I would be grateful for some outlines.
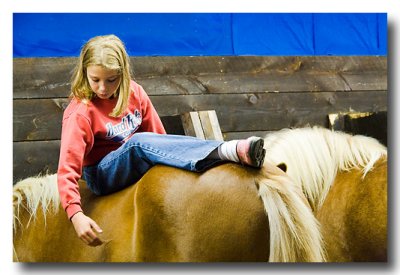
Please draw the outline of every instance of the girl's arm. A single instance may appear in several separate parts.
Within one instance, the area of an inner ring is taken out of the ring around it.
[[[62,130],[61,141],[60,155],[57,176],[58,174],[58,187],[61,203],[66,212],[69,219],[75,214],[82,211],[81,204],[78,181],[81,177],[84,157],[90,150],[93,144],[93,139],[94,139],[89,122],[84,116],[74,113],[65,119],[64,117]]]
[[[81,177],[84,157],[90,150],[93,145],[93,136],[89,121],[84,117],[78,114],[71,114],[69,117],[63,120],[63,125],[61,141],[60,157],[58,171],[58,187],[62,206],[65,210],[69,219],[70,219],[79,238],[88,245],[93,246],[101,245],[103,243],[96,233],[102,233],[101,229],[94,220],[84,214],[81,207],[81,198],[80,198],[78,181]]]

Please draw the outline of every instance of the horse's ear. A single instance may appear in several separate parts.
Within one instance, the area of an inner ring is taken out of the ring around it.
[[[287,165],[285,163],[281,163],[276,166],[282,170],[282,171],[286,172],[287,170]]]

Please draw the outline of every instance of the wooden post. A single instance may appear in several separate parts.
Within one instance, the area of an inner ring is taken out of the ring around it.
[[[190,113],[185,113],[181,115],[182,124],[184,129],[185,135],[197,137],[202,139],[206,139],[202,128],[201,123],[198,112],[188,112]]]
[[[223,141],[223,137],[218,120],[216,113],[213,109],[212,111],[200,111],[199,114],[200,119],[204,134],[205,138],[209,140],[216,140]]]
[[[223,136],[219,124],[216,113],[213,109],[212,111],[207,111],[191,112],[181,115],[182,124],[186,135],[193,136],[203,139],[208,140],[216,140],[223,141]]]

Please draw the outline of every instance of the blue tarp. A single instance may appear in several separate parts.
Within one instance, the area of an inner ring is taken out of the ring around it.
[[[222,55],[387,55],[387,13],[257,13],[251,14],[243,13],[124,13],[15,13],[13,17],[13,57],[47,57],[78,56],[82,44],[94,36],[114,33],[125,42],[129,54],[133,56],[199,56]]]

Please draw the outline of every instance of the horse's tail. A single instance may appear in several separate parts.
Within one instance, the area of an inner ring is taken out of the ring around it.
[[[304,195],[299,187],[294,185],[290,178],[280,169],[272,165],[266,164],[262,169],[262,176],[257,179],[257,183],[259,188],[259,194],[264,204],[265,210],[268,216],[270,229],[270,251],[269,262],[321,262],[325,260],[322,238],[319,230],[319,226],[318,222],[314,216],[308,203]]]

